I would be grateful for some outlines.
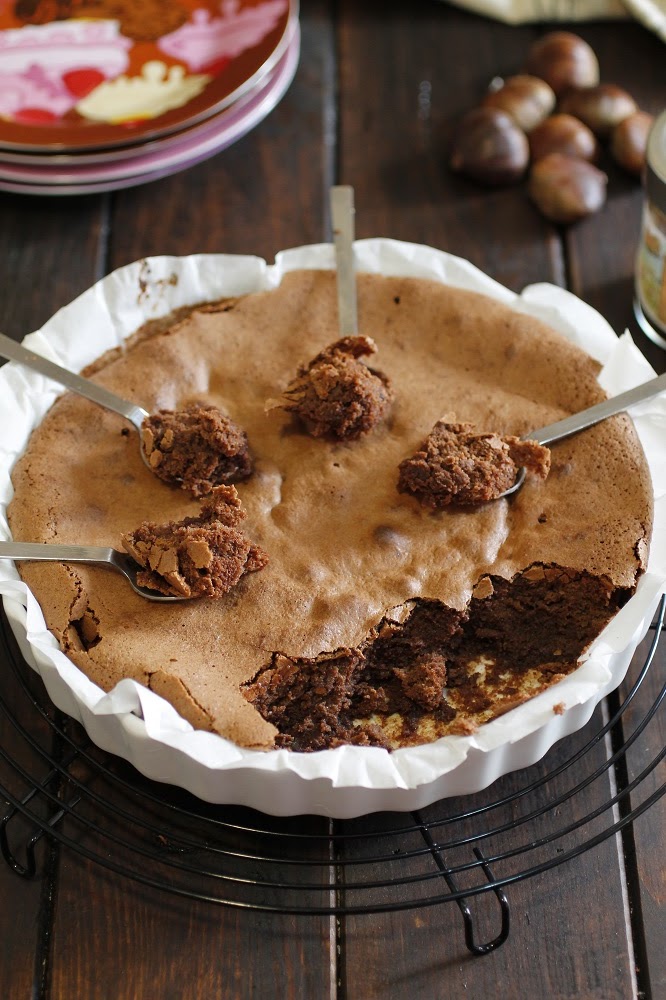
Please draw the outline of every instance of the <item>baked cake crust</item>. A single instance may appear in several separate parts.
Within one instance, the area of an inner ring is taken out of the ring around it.
[[[409,602],[438,601],[463,614],[480,580],[495,589],[520,574],[564,566],[573,578],[602,580],[604,593],[627,597],[645,565],[652,518],[650,475],[630,419],[620,415],[553,447],[551,472],[545,482],[530,479],[516,497],[470,510],[431,510],[397,490],[398,466],[419,447],[438,420],[447,412],[483,431],[519,436],[603,399],[596,362],[541,323],[484,296],[421,279],[358,275],[360,326],[377,343],[376,367],[389,378],[394,397],[387,419],[357,441],[331,442],[301,433],[288,412],[265,412],[265,401],[279,397],[298,369],[338,338],[335,278],[332,272],[304,271],[287,273],[277,289],[203,307],[153,336],[137,336],[129,349],[104,359],[93,377],[151,412],[199,403],[216,406],[246,431],[256,471],[236,487],[248,515],[243,531],[270,557],[262,572],[248,574],[222,599],[153,606],[133,593],[121,578],[95,567],[34,564],[20,566],[62,648],[88,676],[106,690],[127,675],[166,695],[195,726],[216,731],[244,746],[271,748],[278,732],[245,697],[244,689],[279,656],[299,660],[360,648],[392,609],[414,607]],[[181,490],[158,482],[141,460],[135,435],[116,417],[79,398],[65,394],[45,417],[13,472],[15,495],[8,514],[14,539],[114,545],[143,521],[167,523],[198,513],[198,504]]]

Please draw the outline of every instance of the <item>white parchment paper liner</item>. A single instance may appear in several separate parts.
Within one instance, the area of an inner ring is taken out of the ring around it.
[[[387,752],[378,748],[345,747],[308,754],[243,750],[218,735],[193,730],[164,699],[128,678],[106,695],[63,654],[45,625],[41,609],[10,561],[0,560],[0,595],[24,657],[40,674],[55,705],[82,723],[95,743],[129,761],[148,777],[181,786],[208,802],[244,804],[276,815],[314,813],[345,818],[379,810],[410,810],[448,796],[476,792],[504,773],[536,763],[555,741],[585,725],[599,701],[621,682],[638,642],[647,630],[666,580],[666,397],[635,407],[632,414],[650,463],[655,491],[655,528],[648,571],[641,579],[636,593],[593,644],[580,667],[563,681],[469,736],[451,736],[422,747]],[[184,305],[276,287],[286,271],[301,268],[334,268],[333,246],[323,244],[280,252],[273,266],[258,258],[224,255],[149,258],[117,270],[54,315],[42,329],[25,338],[25,345],[76,371],[122,341],[146,321]],[[464,260],[428,247],[385,239],[356,242],[358,270],[387,274],[425,277],[486,294],[547,322],[602,362],[601,382],[610,395],[652,378],[655,374],[626,333],[619,339],[600,315],[568,292],[549,284],[531,285],[518,297]],[[0,537],[10,538],[5,512],[12,495],[10,473],[29,436],[62,389],[42,377],[9,363],[0,370]]]

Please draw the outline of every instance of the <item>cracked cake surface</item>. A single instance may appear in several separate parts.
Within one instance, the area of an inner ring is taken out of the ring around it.
[[[651,486],[646,461],[630,420],[622,414],[554,446],[548,479],[530,478],[515,498],[468,509],[433,509],[397,489],[399,464],[416,453],[444,413],[485,433],[516,437],[602,400],[595,361],[535,319],[481,295],[421,279],[358,274],[360,328],[377,343],[377,366],[391,384],[392,405],[371,432],[352,440],[315,439],[285,411],[265,412],[265,401],[279,397],[296,373],[338,339],[335,275],[324,270],[286,273],[277,288],[202,307],[133,337],[126,350],[111,353],[94,365],[93,378],[153,413],[203,403],[216,407],[246,432],[255,470],[235,487],[248,514],[242,530],[270,559],[261,572],[247,573],[222,598],[154,605],[133,593],[121,577],[89,565],[23,564],[19,570],[39,600],[48,625],[69,657],[105,691],[127,675],[163,694],[198,728],[208,729],[249,747],[334,745],[337,740],[385,745],[427,740],[448,731],[466,732],[573,668],[580,652],[633,589],[646,562],[652,515]],[[135,435],[114,415],[68,393],[58,400],[38,427],[13,472],[15,495],[8,514],[14,539],[113,545],[143,522],[166,524],[197,515],[200,504],[182,490],[158,481],[142,463]],[[572,625],[566,635],[542,627],[544,607],[559,603],[551,622]],[[330,692],[314,726],[317,684]],[[583,629],[574,609],[580,604],[591,626]],[[326,737],[336,713],[341,728]]]

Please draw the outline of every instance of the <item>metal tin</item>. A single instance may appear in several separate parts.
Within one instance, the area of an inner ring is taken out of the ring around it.
[[[666,110],[656,118],[649,135],[646,153],[645,182],[645,199],[640,240],[636,263],[634,313],[643,332],[654,342],[666,350]]]

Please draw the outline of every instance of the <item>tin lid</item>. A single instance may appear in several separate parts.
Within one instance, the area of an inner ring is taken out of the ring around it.
[[[649,134],[646,153],[646,191],[648,199],[662,212],[666,214],[666,109],[657,116]]]

